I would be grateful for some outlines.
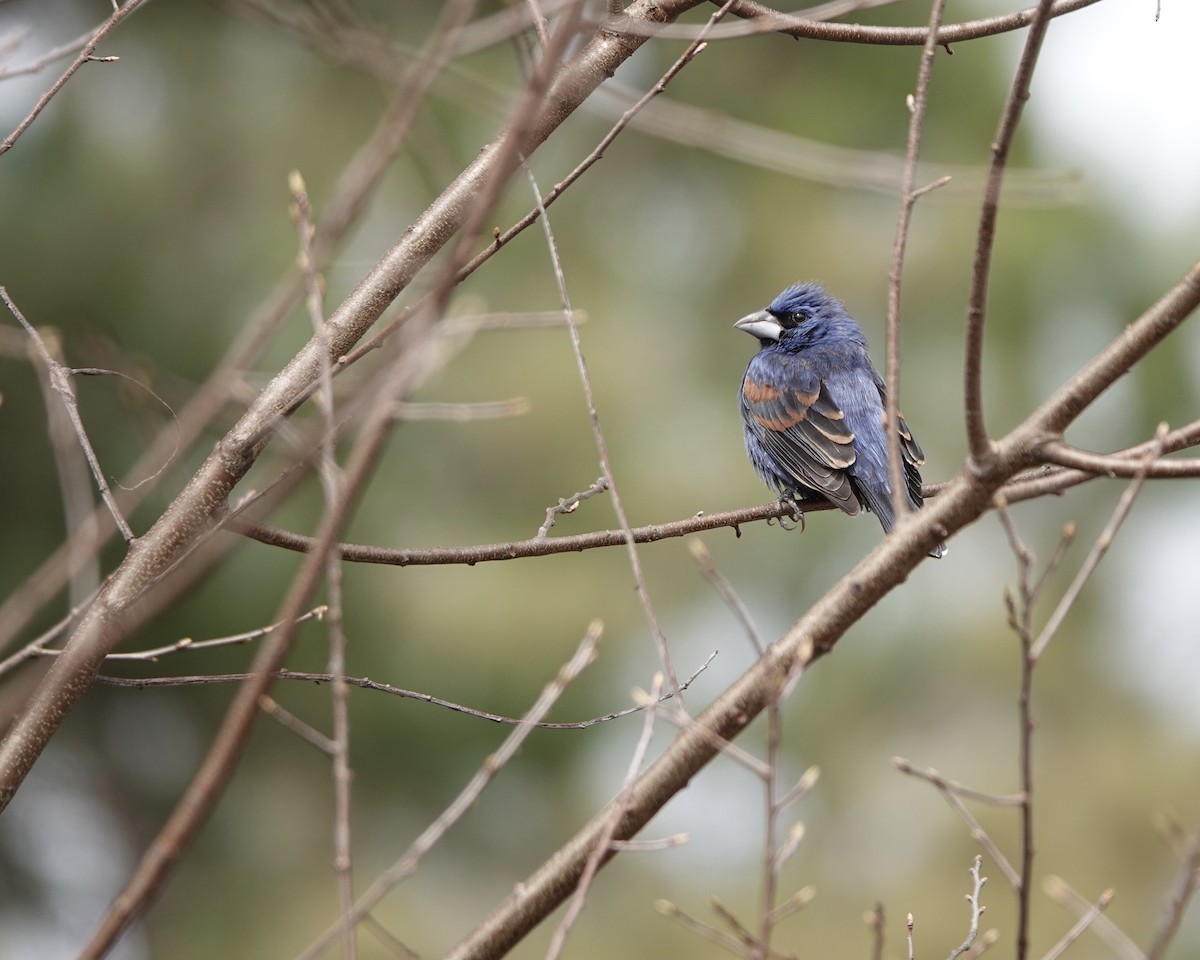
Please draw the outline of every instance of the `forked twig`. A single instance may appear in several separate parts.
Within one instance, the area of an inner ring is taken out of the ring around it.
[[[897,758],[893,761],[901,772],[929,782],[937,788],[951,808],[968,827],[971,837],[979,843],[997,865],[1015,891],[1021,889],[1021,876],[1013,867],[987,832],[959,798],[956,792],[950,789],[947,782],[938,776],[930,776],[928,772],[917,769],[906,761]]]
[[[965,896],[971,909],[971,915],[968,932],[963,942],[949,953],[948,960],[955,960],[972,948],[978,938],[979,932],[980,920],[986,909],[980,902],[980,894],[983,886],[988,879],[981,874],[982,857],[976,854],[970,873],[973,880],[973,888],[971,893]]]

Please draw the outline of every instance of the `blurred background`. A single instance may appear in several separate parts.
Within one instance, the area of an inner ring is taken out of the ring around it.
[[[797,279],[821,279],[863,324],[881,367],[887,277],[918,48],[819,43],[766,35],[712,44],[550,212],[620,492],[633,525],[758,504],[769,497],[744,458],[735,392],[755,343],[730,325]],[[341,170],[373,128],[388,98],[384,82],[329,35],[305,30],[313,4],[180,1],[148,4],[97,51],[121,61],[86,65],[0,163],[0,281],[34,325],[54,328],[70,365],[114,369],[148,385],[175,409],[187,402],[297,255],[286,175],[302,171],[319,221]],[[963,938],[973,841],[933,788],[895,772],[894,755],[993,793],[1016,792],[1018,646],[1002,603],[1017,568],[996,517],[987,515],[863,619],[802,683],[784,709],[784,786],[813,764],[822,777],[791,815],[808,826],[781,893],[814,884],[817,898],[779,930],[778,951],[825,956],[870,956],[864,911],[885,904],[890,957],[904,956],[903,915],[914,913],[919,954],[942,955]],[[997,436],[1012,427],[1180,277],[1198,256],[1200,127],[1185,111],[1200,89],[1200,7],[1176,0],[1104,1],[1051,25],[1007,183],[990,290],[985,383],[989,429]],[[1076,919],[1041,892],[1044,877],[1059,874],[1090,900],[1115,887],[1107,916],[1146,947],[1178,867],[1169,824],[1199,828],[1200,516],[1193,482],[1151,483],[1036,674],[1034,953],[1045,952]],[[571,653],[594,616],[607,626],[598,661],[565,695],[549,719],[578,720],[626,707],[659,666],[623,549],[467,567],[346,567],[347,672],[503,714],[520,716]],[[93,688],[70,716],[0,822],[0,958],[66,957],[77,951],[193,774],[234,690],[212,685],[152,690]],[[456,546],[532,537],[557,499],[587,488],[601,472],[566,330],[487,331],[467,340],[413,400],[458,403],[527,397],[529,413],[504,420],[400,423],[347,538],[388,546]],[[315,749],[264,716],[232,786],[152,912],[123,939],[118,957],[294,956],[336,919],[329,761]],[[962,332],[983,170],[1023,33],[958,44],[936,60],[920,182],[951,172],[953,182],[918,203],[904,278],[902,408],[927,452],[926,481],[950,479],[963,465]],[[635,716],[581,731],[541,731],[376,916],[423,957],[447,951],[618,789],[642,724]],[[755,922],[764,820],[761,784],[725,759],[712,765],[650,825],[646,838],[687,832],[686,846],[618,857],[600,876],[567,949],[576,957],[727,954],[654,911],[660,898],[712,923],[710,895]],[[494,723],[359,689],[351,693],[355,876],[360,890],[402,854],[506,735]],[[521,58],[505,43],[457,60],[420,111],[410,140],[326,273],[331,309],[498,129],[522,82]],[[13,596],[64,537],[63,511],[37,376],[10,317],[0,358],[0,599]],[[877,523],[813,513],[803,533],[757,524],[702,537],[768,640],[780,634],[880,540]],[[698,711],[754,661],[751,646],[678,539],[640,548],[651,597],[682,676],[717,653],[688,696]],[[125,646],[129,650],[238,633],[271,623],[298,557],[247,540]],[[1109,392],[1068,435],[1086,449],[1117,450],[1196,418],[1200,393],[1200,333],[1192,322]],[[543,191],[561,179],[685,48],[683,39],[651,40],[532,159]],[[455,291],[452,316],[558,310],[559,299],[543,235],[531,228]],[[143,390],[110,376],[78,380],[82,413],[107,476],[122,477],[171,417]],[[1043,623],[1114,508],[1124,483],[1101,481],[1012,510],[1021,533],[1044,565],[1067,521],[1080,532],[1034,619]],[[311,334],[301,308],[281,327],[209,434],[176,457],[131,521],[144,532],[251,397]],[[7,66],[20,66],[102,22],[108,2],[11,0],[0,7]],[[405,63],[432,29],[433,4],[364,2],[321,7],[377,33]],[[242,671],[254,644],[112,667],[127,677]],[[0,128],[12,130],[66,63],[0,81]],[[1000,929],[999,956],[1013,954],[1014,895],[987,859],[984,926]],[[328,731],[327,687],[277,685],[280,704]],[[310,533],[322,505],[310,479],[273,516],[282,527]],[[558,520],[555,535],[617,526],[605,496]],[[328,653],[320,624],[305,626],[288,665],[324,671]],[[860,22],[924,25],[927,4],[904,1],[855,15]],[[1012,810],[973,808],[1011,860],[1019,856]],[[35,662],[0,679],[5,724],[43,667]],[[493,217],[502,229],[533,205],[526,182],[516,179]],[[951,2],[950,22],[1007,12],[1011,3]],[[66,591],[17,638],[23,644],[68,612]],[[1200,952],[1200,919],[1186,918],[1174,956]],[[551,924],[514,952],[542,956]],[[361,956],[392,955],[366,934]],[[1086,934],[1075,955],[1107,955]],[[761,753],[761,722],[741,742]],[[110,544],[102,573],[123,553]]]

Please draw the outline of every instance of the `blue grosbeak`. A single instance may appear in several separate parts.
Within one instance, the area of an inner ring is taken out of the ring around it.
[[[766,309],[742,318],[733,326],[758,338],[761,349],[750,361],[741,385],[740,403],[748,458],[763,481],[785,498],[799,500],[826,499],[852,517],[863,508],[877,515],[886,533],[895,523],[888,466],[888,445],[885,429],[885,382],[870,362],[864,333],[842,304],[819,285],[809,281],[786,288]],[[924,461],[923,452],[901,416],[898,423],[907,497],[914,510],[923,505],[919,467]],[[929,554],[940,559],[946,548],[940,543]]]

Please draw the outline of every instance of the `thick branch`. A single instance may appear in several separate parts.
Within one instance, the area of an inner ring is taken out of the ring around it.
[[[243,478],[291,405],[317,380],[324,351],[335,360],[353,346],[422,268],[466,222],[489,183],[509,176],[515,152],[505,147],[507,131],[495,139],[426,210],[331,316],[326,331],[314,336],[278,376],[273,379],[145,536],[135,543],[36,690],[0,747],[0,809],[5,808],[34,762],[78,698],[87,690],[103,659],[123,635],[122,612],[153,586],[221,513],[234,486]],[[639,48],[646,38],[600,32],[560,71],[526,126],[520,152],[528,156],[626,59]],[[641,0],[628,8],[626,16],[652,23],[672,19],[698,2]]]

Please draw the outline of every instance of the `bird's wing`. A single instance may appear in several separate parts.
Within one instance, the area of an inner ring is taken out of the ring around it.
[[[845,470],[855,462],[854,435],[846,423],[844,413],[830,395],[827,384],[805,363],[752,362],[743,381],[741,397],[742,412],[746,424],[781,470],[798,484],[816,491],[832,501],[848,514],[857,515],[860,506]]]
[[[900,449],[903,462],[906,488],[911,502],[918,508],[923,504],[922,483],[919,469],[925,462],[924,452],[901,413],[899,417],[899,427]],[[879,374],[875,371],[875,380],[881,403],[886,410],[887,394],[885,382]]]
[[[923,450],[908,426],[902,415],[899,415],[899,431],[902,457],[904,461],[906,483],[911,499],[919,506],[924,502],[921,490],[921,477],[918,468],[924,464],[925,460]]]

